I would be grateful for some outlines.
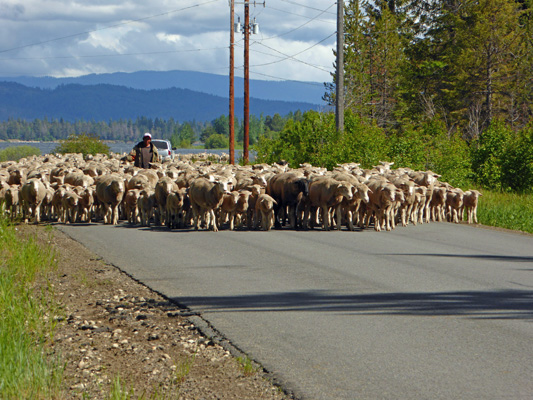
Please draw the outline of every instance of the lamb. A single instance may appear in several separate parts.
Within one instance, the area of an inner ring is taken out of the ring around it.
[[[78,208],[79,198],[78,194],[71,188],[65,191],[62,197],[61,202],[63,216],[62,217],[62,221],[67,224],[70,222],[75,223],[77,219],[79,210]]]
[[[135,224],[139,222],[140,218],[140,214],[138,208],[138,201],[140,197],[141,189],[131,189],[126,192],[123,199],[124,209],[124,213],[126,218],[130,224]]]
[[[232,192],[224,194],[219,209],[219,227],[229,218],[229,229],[234,231],[234,221],[235,211],[237,206],[237,202],[239,197],[239,191],[232,191]]]
[[[470,224],[474,223],[478,224],[477,215],[477,209],[479,197],[483,195],[479,191],[475,190],[469,190],[464,192],[463,201],[464,210],[466,210],[467,216],[467,222]]]
[[[243,215],[246,219],[248,216],[248,211],[250,207],[249,202],[253,194],[250,190],[239,190],[239,196],[237,200],[236,208],[234,214],[235,223],[238,227],[242,226],[243,221],[242,223]],[[255,202],[254,205],[255,207]]]
[[[5,206],[10,215],[12,221],[17,215],[20,203],[19,198],[19,189],[20,189],[19,185],[13,184],[15,185],[9,185],[5,190]]]
[[[309,181],[301,175],[293,172],[287,172],[275,175],[270,179],[267,185],[266,194],[268,194],[276,201],[275,208],[275,224],[277,228],[281,228],[281,213],[284,212],[287,207],[290,221],[291,228],[296,228],[297,224],[297,219],[298,207],[303,198],[307,197],[309,193]]]
[[[386,181],[378,179],[369,180],[368,186],[371,191],[369,198],[370,200],[368,204],[367,217],[367,226],[368,226],[370,215],[373,211],[375,217],[374,228],[377,231],[381,231],[383,225],[388,232],[392,229],[391,222],[391,209],[393,208],[397,189],[394,185]]]
[[[463,199],[464,193],[461,189],[455,188],[457,189],[452,189],[447,192],[446,200],[447,216],[449,222],[459,223],[459,217],[463,218],[460,215],[460,211],[463,207]]]
[[[167,221],[166,204],[167,198],[169,194],[175,192],[179,189],[177,184],[168,176],[164,176],[159,180],[155,186],[155,197],[159,212],[159,221],[161,225],[166,225]]]
[[[340,230],[342,221],[341,204],[343,199],[352,200],[352,191],[353,185],[348,182],[341,182],[329,177],[324,177],[322,178],[318,178],[309,184],[309,202],[312,212],[313,213],[320,208],[322,217],[322,226],[325,231],[329,230],[329,209],[334,208],[337,220],[335,229]],[[312,216],[311,221],[316,220]],[[306,215],[308,211],[306,207]]]
[[[116,174],[111,174],[109,175],[105,175],[97,178],[96,185],[96,193],[99,201],[104,209],[104,223],[116,225],[119,219],[119,207],[125,193],[125,187],[123,178]]]
[[[91,222],[92,214],[94,203],[94,188],[93,186],[85,188],[77,188],[77,192],[79,197],[78,206],[78,210],[80,221],[85,222]]]
[[[170,229],[175,228],[183,228],[185,225],[185,214],[187,213],[190,204],[186,188],[182,188],[174,192],[169,194],[167,198],[166,208],[167,216],[167,225]]]
[[[141,226],[150,226],[150,220],[153,215],[155,203],[155,193],[152,189],[149,188],[145,189],[141,189],[140,196],[138,200],[138,207],[141,218]]]
[[[432,196],[430,204],[431,214],[432,220],[441,222],[445,219],[446,207],[446,200],[447,188],[444,186],[440,186],[438,187],[434,187]]]
[[[20,191],[20,198],[23,204],[23,214],[26,222],[28,222],[26,218],[27,213],[31,214],[36,224],[40,222],[40,213],[41,205],[46,195],[46,189],[42,181],[36,178],[32,178],[22,185]]]
[[[212,182],[205,178],[201,177],[194,180],[189,187],[189,196],[193,213],[195,230],[199,230],[199,218],[205,215],[206,217],[206,228],[214,231],[218,231],[216,219],[214,211],[216,209],[221,205],[224,193],[229,193],[227,180],[222,179]]]
[[[416,172],[412,172],[409,174],[414,181],[417,185],[426,187],[427,189],[424,207],[420,210],[421,214],[420,222],[423,223],[425,219],[426,224],[430,222],[430,203],[432,198],[434,186],[438,179],[441,175],[436,174],[431,171],[425,171],[423,172],[420,171]]]
[[[270,231],[272,226],[274,222],[274,206],[276,205],[276,201],[270,196],[266,194],[260,194],[257,198],[255,205],[255,215],[254,228],[257,229],[259,224],[259,218],[261,221],[262,229],[266,231]]]

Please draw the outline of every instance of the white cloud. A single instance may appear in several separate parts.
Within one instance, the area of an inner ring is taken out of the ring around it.
[[[181,69],[224,74],[228,73],[229,21],[228,0],[153,0],[149,2],[138,0],[121,1],[109,0],[76,1],[70,0],[0,0],[0,76],[32,75],[73,76],[89,73],[130,72],[141,70],[166,70]],[[260,34],[251,36],[251,77],[259,79],[281,79],[319,81],[330,81],[335,39],[335,2],[331,0],[266,0],[265,7],[258,3],[250,8],[251,15],[260,25]],[[242,34],[236,34],[235,61],[238,75],[242,69]],[[236,4],[236,14],[243,21],[243,4]]]

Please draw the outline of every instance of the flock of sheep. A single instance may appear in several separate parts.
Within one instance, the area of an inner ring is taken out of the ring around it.
[[[188,156],[182,156],[162,164],[153,164],[151,169],[138,169],[119,154],[89,156],[84,158],[80,154],[35,156],[15,162],[6,162],[0,165],[0,200],[2,211],[12,218],[20,216],[27,222],[30,218],[36,223],[44,220],[65,223],[85,223],[101,221],[107,224],[117,224],[120,219],[143,226],[164,225],[173,228],[201,227],[210,230],[243,228],[268,230],[289,225],[292,229],[310,229],[320,224],[324,230],[339,229],[344,225],[349,230],[367,228],[372,224],[376,231],[395,229],[396,224],[406,225],[439,221],[459,222],[467,212],[467,223],[477,223],[476,211],[480,192],[475,190],[463,191],[439,180],[440,176],[430,171],[416,171],[406,168],[390,169],[393,163],[383,162],[371,169],[363,169],[356,163],[341,164],[332,171],[306,164],[294,170],[283,164],[242,166],[211,161],[218,156],[204,154],[194,161]]]

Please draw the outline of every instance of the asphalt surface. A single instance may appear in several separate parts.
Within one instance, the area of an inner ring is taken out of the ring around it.
[[[533,236],[446,223],[432,223],[397,229],[391,232],[324,232],[320,231],[220,232],[169,231],[165,228],[92,225],[57,225],[59,229],[148,286],[197,312],[235,345],[274,374],[283,385],[301,399],[533,399]]]

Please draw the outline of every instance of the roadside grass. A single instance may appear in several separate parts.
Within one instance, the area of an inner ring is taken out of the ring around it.
[[[36,282],[55,267],[54,254],[50,247],[39,246],[34,237],[21,237],[16,227],[0,215],[0,361],[0,399],[49,399],[60,398],[60,389],[63,367],[58,359],[49,359],[46,354],[45,345],[48,341],[53,339],[56,320],[54,316],[58,306],[54,303],[52,289],[46,285],[41,291],[36,290]]]
[[[243,357],[238,357],[237,360],[242,371],[245,376],[249,376],[254,374],[258,372],[260,369],[259,367],[254,365],[253,361],[247,356]]]
[[[482,196],[479,200],[478,211],[478,222],[482,224],[497,227],[526,232],[533,234],[533,194],[504,193],[482,189]]]

